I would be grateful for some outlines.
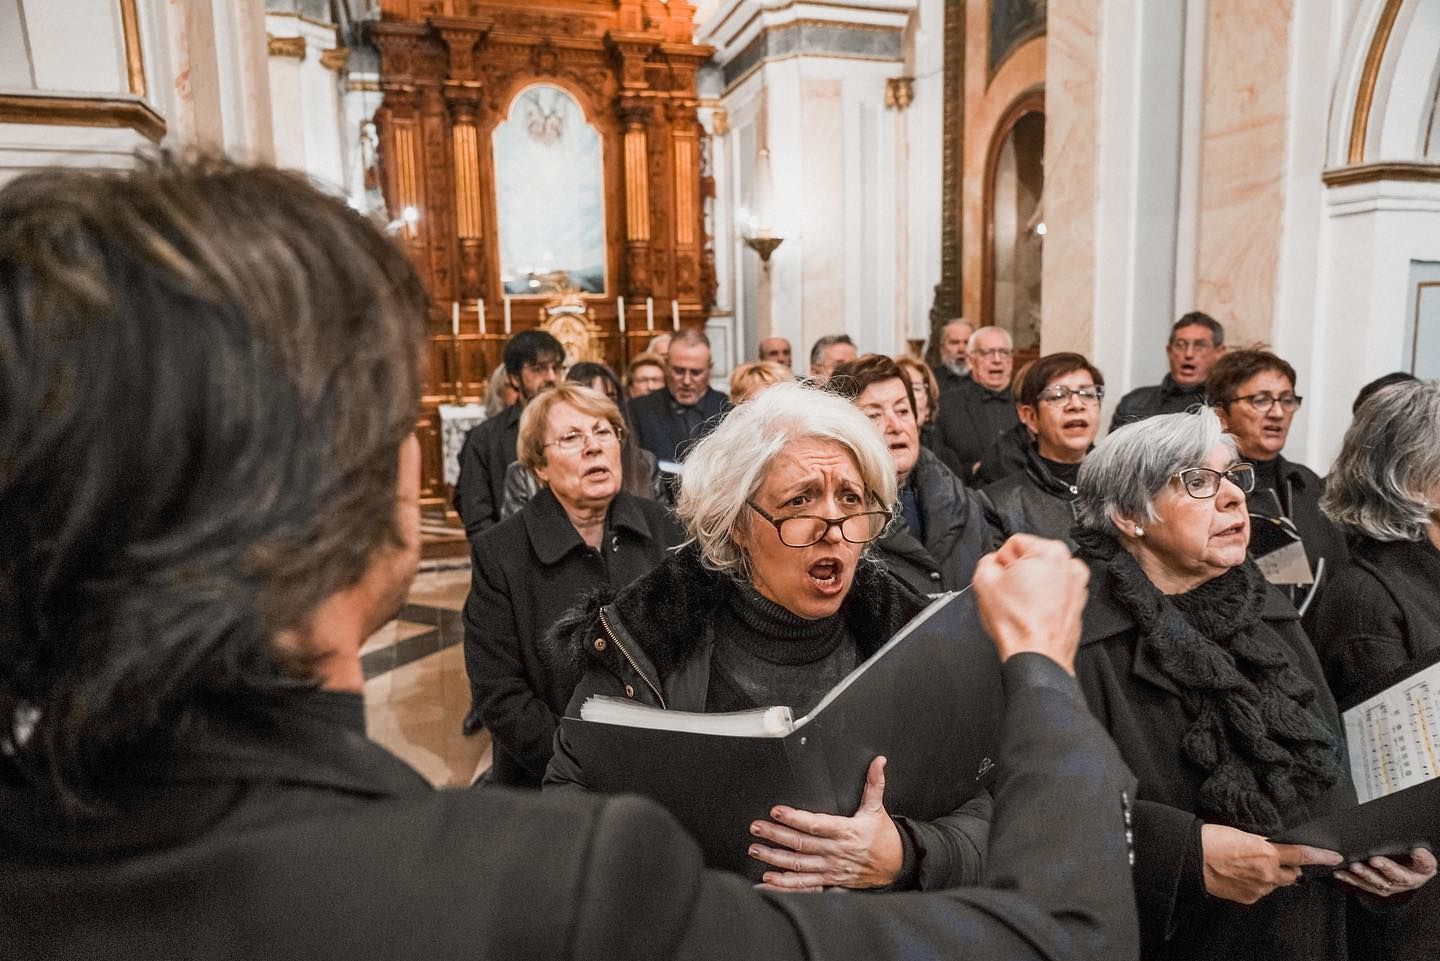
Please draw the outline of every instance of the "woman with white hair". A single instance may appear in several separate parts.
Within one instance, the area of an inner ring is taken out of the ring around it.
[[[1288,828],[1355,804],[1336,707],[1295,610],[1247,558],[1249,523],[1245,494],[1254,487],[1254,469],[1238,460],[1234,439],[1224,434],[1214,411],[1158,416],[1114,430],[1084,459],[1078,478],[1076,541],[1091,570],[1090,594],[1076,670],[1092,712],[1105,725],[1139,782],[1134,814],[1135,885],[1145,959],[1257,958],[1338,960],[1347,958],[1346,911],[1360,905],[1345,892],[1359,890],[1381,897],[1417,888],[1435,874],[1435,859],[1419,848],[1402,861],[1378,857],[1334,872],[1341,883],[1297,884],[1303,865],[1341,863],[1337,853],[1267,840]]]
[[[809,711],[829,689],[880,648],[926,605],[926,598],[865,557],[865,548],[886,529],[897,497],[895,467],[881,437],[863,413],[838,397],[805,384],[778,384],[736,408],[688,455],[677,509],[691,542],[613,598],[597,598],[557,629],[558,641],[584,669],[568,711],[575,716],[586,698],[598,694],[621,695],[668,710],[726,712],[775,705],[788,705],[797,717]],[[853,817],[827,816],[777,806],[773,821],[757,822],[749,854],[770,867],[763,881],[780,889],[811,890],[823,887],[939,889],[978,881],[992,804],[986,793],[951,815],[926,823],[884,808],[883,760],[871,763],[860,809]],[[568,749],[561,731],[545,784],[586,784],[584,766]]]

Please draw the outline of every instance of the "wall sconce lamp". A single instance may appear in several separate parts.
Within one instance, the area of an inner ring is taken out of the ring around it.
[[[771,236],[767,233],[759,236],[747,236],[743,238],[745,244],[756,251],[763,263],[767,265],[771,255],[777,247],[783,243],[783,238]]]
[[[760,219],[753,213],[742,207],[736,216],[741,227],[741,236],[744,243],[758,254],[763,263],[767,266],[771,255],[783,242],[783,238],[774,236],[769,227],[760,226]]]

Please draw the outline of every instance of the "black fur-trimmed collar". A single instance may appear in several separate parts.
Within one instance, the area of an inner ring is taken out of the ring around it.
[[[702,565],[698,549],[692,542],[669,556],[654,569],[617,593],[610,590],[597,591],[561,619],[552,630],[549,643],[556,656],[582,670],[588,657],[604,663],[617,656],[613,651],[597,652],[591,640],[599,629],[600,608],[610,605],[627,633],[635,640],[663,679],[685,664],[706,641],[709,625],[736,586],[729,575],[711,570]],[[893,576],[878,563],[862,558],[850,591],[841,610],[862,659],[869,657],[927,605],[929,600]]]

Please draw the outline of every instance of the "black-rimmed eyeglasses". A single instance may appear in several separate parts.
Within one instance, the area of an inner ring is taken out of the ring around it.
[[[1250,493],[1255,489],[1255,470],[1252,464],[1240,463],[1224,471],[1203,467],[1190,468],[1178,472],[1173,476],[1179,479],[1186,493],[1193,498],[1204,499],[1214,497],[1218,492],[1222,479],[1228,479],[1243,492]]]
[[[1303,397],[1293,394],[1284,394],[1277,396],[1267,393],[1259,393],[1232,398],[1231,403],[1244,401],[1252,408],[1258,412],[1264,413],[1269,411],[1275,404],[1279,404],[1282,410],[1287,413],[1297,410],[1303,402]]]
[[[838,527],[843,539],[854,544],[866,544],[880,536],[885,529],[892,515],[890,511],[881,509],[857,513],[831,519],[810,515],[799,515],[781,518],[774,517],[752,501],[747,501],[748,506],[775,527],[782,543],[793,548],[803,548],[811,546],[825,538],[831,527]]]

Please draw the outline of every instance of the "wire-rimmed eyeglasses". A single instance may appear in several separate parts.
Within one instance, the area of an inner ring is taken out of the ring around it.
[[[880,536],[893,516],[889,510],[879,509],[846,515],[838,518],[828,519],[813,515],[799,515],[781,518],[774,517],[752,501],[747,501],[748,506],[775,527],[782,543],[793,548],[804,548],[816,544],[826,536],[831,527],[838,527],[843,539],[854,544],[866,544]]]
[[[573,453],[585,449],[592,437],[600,446],[610,446],[622,442],[624,434],[623,429],[607,423],[602,423],[590,431],[570,430],[555,440],[541,446],[546,447],[553,446],[564,453]]]
[[[1186,493],[1193,498],[1202,499],[1214,497],[1218,492],[1222,479],[1228,479],[1243,492],[1250,493],[1255,489],[1255,470],[1252,464],[1239,463],[1224,471],[1203,467],[1193,467],[1178,472],[1172,476],[1178,478]]]
[[[1099,403],[1105,397],[1105,390],[1103,386],[1099,385],[1072,387],[1065,385],[1057,385],[1044,389],[1039,395],[1039,401],[1063,405],[1068,404],[1072,396],[1078,396],[1083,403]]]

